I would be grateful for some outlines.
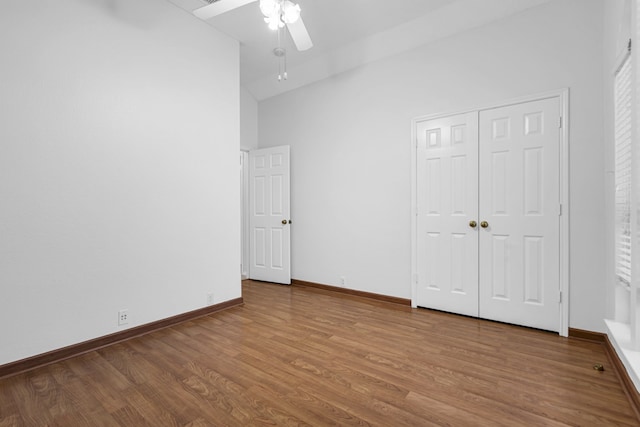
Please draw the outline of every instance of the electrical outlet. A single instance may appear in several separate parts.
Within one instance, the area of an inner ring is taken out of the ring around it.
[[[214,295],[211,291],[210,293],[207,293],[207,305],[213,305],[214,303]]]
[[[129,323],[129,311],[126,309],[122,310],[121,309],[118,313],[118,325],[125,325]]]
[[[340,286],[344,287],[345,285],[346,287],[346,277],[344,276],[340,276]]]

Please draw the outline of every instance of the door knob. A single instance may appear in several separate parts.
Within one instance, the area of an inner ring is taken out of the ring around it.
[[[284,225],[288,224],[287,223],[287,220],[284,220],[284,219],[280,222]]]
[[[471,228],[475,228],[477,226],[477,222],[473,220],[469,222],[469,225]]]
[[[480,224],[481,227],[483,228],[487,228],[489,225],[487,221],[482,221]]]

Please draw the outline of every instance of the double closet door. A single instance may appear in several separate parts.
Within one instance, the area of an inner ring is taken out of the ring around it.
[[[560,100],[557,97],[417,122],[417,281],[416,302],[418,306],[554,331],[559,331],[560,307],[560,125]]]

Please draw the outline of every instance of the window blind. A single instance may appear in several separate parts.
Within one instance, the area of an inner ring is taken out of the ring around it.
[[[615,197],[615,212],[616,230],[615,243],[616,255],[615,270],[618,283],[626,287],[630,287],[631,279],[631,207],[632,173],[632,155],[631,132],[632,127],[631,112],[632,89],[631,78],[631,62],[628,56],[616,74],[614,86],[615,108],[615,183],[616,190]]]

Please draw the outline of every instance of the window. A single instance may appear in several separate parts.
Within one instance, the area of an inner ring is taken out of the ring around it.
[[[632,250],[631,231],[632,154],[631,134],[632,126],[631,102],[632,98],[631,69],[631,57],[627,56],[615,77],[614,93],[615,101],[615,183],[616,192],[615,197],[615,251],[615,263],[616,283],[628,289],[631,283],[631,254]]]
[[[640,391],[640,109],[637,104],[640,99],[640,56],[632,52],[632,43],[640,45],[640,15],[640,0],[627,0],[617,5],[625,6],[621,18],[618,39],[618,44],[622,35],[629,35],[628,43],[616,62],[617,66],[613,81],[613,136],[610,147],[613,149],[614,173],[613,201],[615,250],[612,250],[613,262],[610,266],[616,273],[608,278],[611,285],[612,319],[605,319],[608,337],[616,353],[625,367],[636,388]],[[633,34],[634,28],[638,33]]]

